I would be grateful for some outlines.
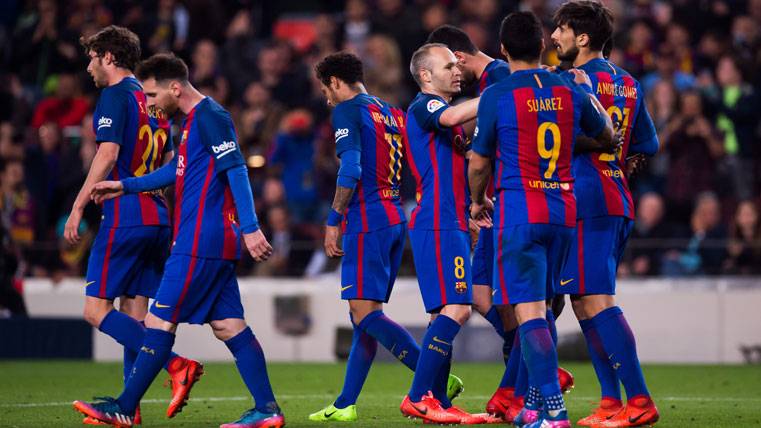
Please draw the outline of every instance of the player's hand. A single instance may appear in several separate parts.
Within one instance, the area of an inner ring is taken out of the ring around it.
[[[115,198],[124,195],[124,189],[121,181],[103,181],[95,184],[91,191],[90,197],[94,202],[99,204],[107,200]]]
[[[541,68],[551,73],[555,73],[557,69],[557,66],[552,66],[544,64],[543,65],[542,63]]]
[[[636,155],[629,156],[626,160],[626,166],[625,164],[627,178],[628,178],[640,171],[645,165],[647,160],[644,154],[634,154]]]
[[[64,237],[68,243],[74,245],[80,241],[80,237],[78,231],[81,222],[83,210],[77,208],[73,208],[65,224],[64,233]]]
[[[582,69],[572,68],[567,71],[574,75],[574,82],[579,85],[585,85],[592,89],[592,84],[591,80],[587,74]]]
[[[324,245],[325,251],[327,256],[333,258],[341,257],[345,254],[341,247],[341,238],[342,234],[340,226],[326,226],[325,231],[325,238]]]
[[[267,260],[273,254],[273,249],[260,229],[257,231],[243,235],[245,245],[254,260],[258,262]]]
[[[613,145],[609,149],[608,153],[617,153],[623,147],[625,140],[625,132],[626,130],[620,127],[618,122],[614,122],[613,128],[616,129],[613,139],[612,143]]]
[[[480,228],[473,218],[469,218],[469,230],[471,242],[471,250],[475,247],[478,241],[480,230]]]
[[[493,212],[494,208],[493,201],[489,198],[484,198],[483,203],[479,204],[471,203],[470,210],[470,216],[480,228],[489,228],[493,227],[491,216],[491,212]]]

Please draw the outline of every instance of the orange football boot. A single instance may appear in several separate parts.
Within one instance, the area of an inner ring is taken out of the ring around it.
[[[581,426],[594,427],[605,421],[609,420],[623,409],[623,405],[621,401],[613,398],[605,397],[600,401],[600,405],[590,415],[578,420],[577,425]]]
[[[460,417],[450,413],[442,407],[441,403],[434,397],[430,391],[423,396],[419,402],[412,402],[407,394],[400,406],[400,411],[409,418],[416,418],[423,419],[424,422],[444,424],[460,424]]]
[[[170,377],[169,382],[172,389],[172,397],[166,413],[168,418],[171,418],[181,411],[188,401],[191,389],[204,373],[203,366],[200,362],[184,358],[178,356],[169,361],[168,370]]]
[[[85,425],[108,425],[108,424],[99,420],[89,416],[84,416],[82,423]],[[140,407],[138,406],[135,413],[133,420],[133,425],[141,425],[142,421],[141,418]]]
[[[498,388],[487,403],[485,410],[489,414],[501,417],[506,413],[514,397],[514,387],[505,387],[503,388]]]
[[[609,419],[600,423],[595,427],[614,428],[626,427],[653,426],[659,419],[659,412],[651,398],[648,396],[640,395],[627,400],[626,406],[618,413]]]

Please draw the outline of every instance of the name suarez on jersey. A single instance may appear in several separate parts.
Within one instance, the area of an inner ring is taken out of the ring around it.
[[[558,111],[563,111],[562,98],[558,97],[552,97],[550,98],[535,98],[526,100],[527,107],[529,112]]]
[[[608,82],[597,82],[596,94],[601,95],[614,96],[618,96],[633,99],[637,99],[637,88],[633,86],[629,86],[619,85],[614,83]]]

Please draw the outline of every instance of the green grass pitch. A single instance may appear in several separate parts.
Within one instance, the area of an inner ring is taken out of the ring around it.
[[[661,412],[660,427],[761,427],[761,366],[650,365],[645,367],[646,378]],[[90,399],[95,395],[115,395],[120,391],[121,368],[119,364],[94,363],[87,361],[0,362],[0,427],[81,427],[81,416],[71,408],[70,402],[76,399]],[[167,427],[214,427],[234,420],[252,404],[233,364],[206,364],[206,373],[194,389],[190,404],[173,420],[166,419],[165,412],[170,390],[162,387],[163,372],[148,392],[142,405],[144,426]],[[306,421],[307,415],[330,403],[340,391],[345,366],[341,364],[296,364],[269,364],[270,376],[289,427],[312,427],[328,425]],[[401,416],[398,406],[411,381],[411,373],[399,364],[375,364],[358,402],[359,422],[345,426],[368,427],[421,426],[420,422],[409,421]],[[469,411],[480,412],[495,388],[501,374],[501,367],[496,364],[455,364],[453,371],[465,381],[465,393],[454,402]],[[563,364],[575,374],[577,387],[565,396],[572,420],[585,416],[592,406],[598,392],[590,364]]]

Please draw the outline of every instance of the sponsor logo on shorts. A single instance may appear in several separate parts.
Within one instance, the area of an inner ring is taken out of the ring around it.
[[[156,308],[161,308],[159,309],[168,308],[170,307],[170,305],[166,305],[156,302],[155,304]]]
[[[352,285],[347,285],[349,286],[341,287],[341,290],[342,292],[354,286]]]
[[[569,279],[563,280],[561,278],[560,284],[561,286],[565,286],[566,285],[574,280],[574,278]]]
[[[96,282],[97,281],[90,281],[86,283],[85,286],[86,287],[87,287],[92,284]]]

